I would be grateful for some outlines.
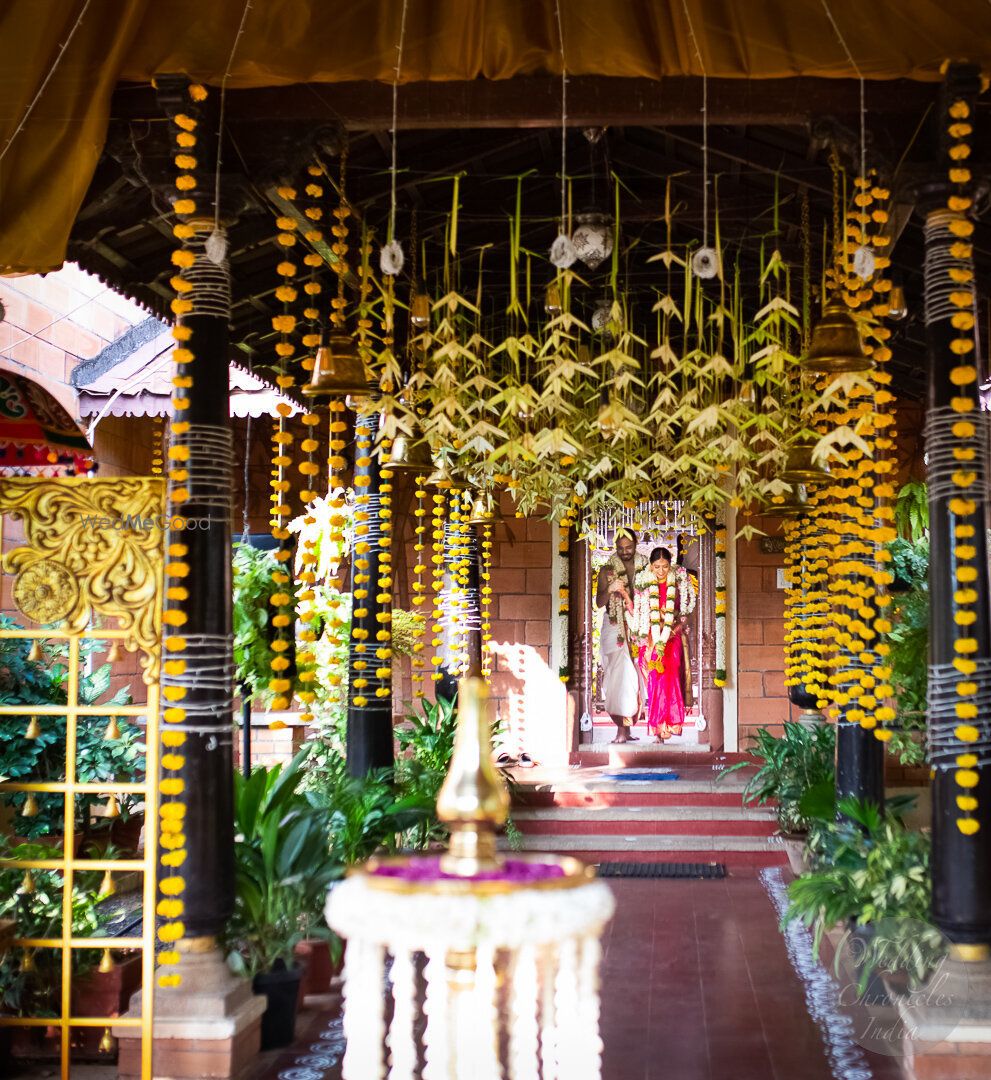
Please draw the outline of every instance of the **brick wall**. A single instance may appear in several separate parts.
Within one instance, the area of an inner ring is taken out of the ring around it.
[[[763,553],[758,538],[737,541],[737,666],[739,743],[742,749],[747,747],[749,734],[758,726],[779,732],[784,721],[790,718],[790,708],[784,684],[784,590],[777,587],[777,570],[784,567],[784,555]],[[757,518],[752,522],[768,536],[780,535],[779,519]]]

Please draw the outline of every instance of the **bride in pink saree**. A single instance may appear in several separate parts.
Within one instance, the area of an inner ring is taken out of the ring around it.
[[[639,664],[647,689],[647,721],[649,730],[659,743],[682,733],[687,707],[692,704],[690,662],[686,634],[688,617],[695,608],[697,594],[691,577],[683,567],[673,564],[671,553],[667,548],[656,548],[651,552],[648,569],[638,576],[635,619],[637,635],[640,640]]]

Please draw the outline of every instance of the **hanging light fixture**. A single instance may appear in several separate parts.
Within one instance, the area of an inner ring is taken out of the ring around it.
[[[813,458],[814,442],[799,442],[794,445],[788,453],[785,468],[780,475],[780,479],[790,484],[811,485],[827,482],[832,478],[828,466],[817,464]]]
[[[826,305],[821,317],[813,328],[809,350],[801,359],[800,366],[805,370],[826,373],[858,372],[873,369],[873,363],[864,351],[859,326],[842,303],[834,301]]]
[[[356,344],[352,336],[342,331],[332,331],[317,352],[310,381],[302,389],[303,394],[313,397],[324,397],[367,396],[372,388],[365,366],[357,351]]]
[[[614,242],[613,226],[610,217],[597,211],[590,211],[576,216],[576,227],[572,235],[572,243],[579,259],[589,270],[594,270],[612,254]]]
[[[544,307],[546,314],[553,318],[561,314],[562,308],[560,290],[556,281],[551,281],[547,286],[545,293]]]

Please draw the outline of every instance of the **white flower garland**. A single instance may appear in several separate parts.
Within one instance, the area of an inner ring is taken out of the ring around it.
[[[618,627],[621,621],[626,615],[625,601],[615,593],[609,593],[607,608],[608,617],[611,624]],[[628,583],[626,566],[617,555],[613,555],[606,565],[618,578]],[[640,574],[648,568],[646,557],[640,554],[636,554],[634,562],[634,570],[636,576]],[[637,580],[635,575],[634,582]]]

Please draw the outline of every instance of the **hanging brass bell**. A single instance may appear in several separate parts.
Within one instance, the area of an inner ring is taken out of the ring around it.
[[[437,464],[425,482],[428,487],[441,488],[450,488],[453,483],[453,478],[450,473],[446,459],[442,458]]]
[[[112,1054],[115,1047],[115,1041],[111,1033],[110,1028],[106,1028],[99,1044],[99,1052],[102,1054]]]
[[[560,290],[556,281],[552,281],[548,285],[545,292],[544,308],[547,315],[553,318],[561,314],[562,308]]]
[[[111,795],[108,799],[105,809],[105,817],[110,818],[116,818],[120,816],[120,810],[117,798],[115,795]]]
[[[330,334],[326,343],[321,345],[317,352],[311,379],[302,389],[303,394],[312,397],[328,397],[367,396],[372,388],[364,363],[358,354],[356,344],[352,336],[342,331],[335,331]]]
[[[480,525],[489,524],[501,517],[497,500],[491,491],[477,492],[469,510],[468,523],[472,525]]]
[[[39,807],[37,799],[34,793],[28,793],[21,812],[21,816],[26,817],[33,817],[38,815],[39,811]]]
[[[19,891],[21,894],[28,895],[35,892],[35,883],[30,869],[25,871]]]
[[[38,716],[32,716],[27,727],[24,737],[29,740],[34,740],[40,737],[42,731]]]
[[[114,964],[110,949],[108,948],[103,950],[101,960],[98,966],[98,971],[105,974],[113,970],[115,965]]]
[[[800,367],[805,370],[831,374],[835,373],[867,371],[873,367],[873,363],[864,352],[859,325],[842,303],[832,302],[827,304],[821,317],[813,328],[809,351],[800,359]]]
[[[121,738],[121,732],[116,717],[111,717],[103,736],[104,741],[115,741]]]
[[[100,887],[99,894],[102,897],[111,896],[116,894],[116,887],[113,880],[113,875],[111,870],[107,869],[104,874]]]
[[[403,471],[417,475],[433,473],[434,465],[429,447],[424,440],[418,424],[411,435],[399,432],[393,442],[388,462],[385,467],[391,470]]]
[[[105,662],[112,664],[118,662],[120,659],[120,649],[118,641],[113,641],[110,646],[105,656]]]
[[[410,306],[410,316],[412,325],[418,329],[423,329],[429,326],[431,313],[431,305],[429,297],[425,294],[421,293],[416,293],[411,297]]]
[[[790,495],[784,497],[781,503],[772,501],[768,507],[768,513],[783,517],[798,517],[807,513],[809,509],[806,488],[801,484],[795,484],[793,490]]]
[[[794,445],[788,453],[785,468],[780,475],[780,479],[790,484],[814,485],[827,482],[832,478],[828,466],[821,466],[813,460],[814,443],[808,442],[802,442]]]
[[[895,284],[892,288],[889,295],[887,317],[892,320],[899,321],[907,317],[908,311],[903,285]]]
[[[35,639],[30,648],[27,658],[29,662],[39,663],[44,659],[42,651],[40,639]]]

